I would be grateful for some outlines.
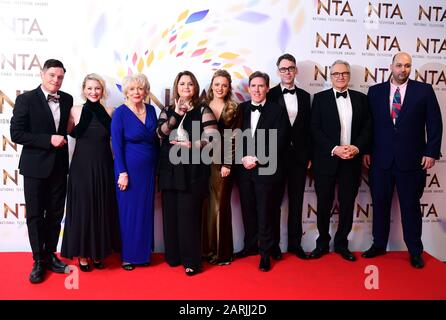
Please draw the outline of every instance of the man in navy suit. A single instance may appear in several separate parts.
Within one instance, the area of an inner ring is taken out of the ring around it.
[[[26,206],[26,218],[30,243],[33,254],[34,264],[29,279],[31,283],[43,282],[46,269],[59,273],[65,273],[67,265],[58,259],[55,253],[60,232],[60,224],[63,217],[66,191],[68,167],[68,149],[66,137],[70,109],[73,104],[72,96],[59,90],[64,79],[65,69],[61,61],[50,59],[45,62],[41,74],[42,84],[35,89],[17,96],[10,127],[11,137],[14,142],[23,145],[19,166],[20,172],[24,177],[24,191]]]
[[[252,100],[239,104],[243,114],[242,132],[243,131],[242,146],[236,146],[237,158],[243,163],[239,168],[239,188],[242,213],[245,234],[244,239],[244,249],[235,257],[243,257],[249,255],[254,255],[259,252],[261,256],[259,267],[260,271],[269,271],[271,267],[270,257],[273,253],[274,239],[273,227],[274,215],[278,214],[276,208],[277,198],[277,190],[281,186],[284,175],[282,162],[286,144],[287,128],[287,121],[286,110],[265,98],[269,88],[269,76],[265,73],[257,71],[249,76],[249,92]]]
[[[376,256],[385,254],[389,236],[391,203],[395,184],[397,189],[400,205],[404,239],[409,252],[411,265],[416,268],[424,268],[424,262],[422,258],[423,247],[421,239],[422,231],[422,215],[420,205],[420,199],[423,193],[426,177],[426,170],[432,168],[435,164],[435,160],[439,159],[442,135],[442,119],[439,104],[431,85],[415,81],[409,79],[412,63],[412,59],[409,54],[402,52],[395,55],[390,66],[391,72],[391,77],[389,81],[369,87],[368,98],[372,113],[373,131],[373,143],[370,150],[370,154],[364,156],[364,165],[369,168],[369,179],[373,205],[373,245],[361,255],[366,258],[372,258]]]
[[[352,228],[355,199],[360,185],[361,163],[362,155],[366,150],[370,141],[371,131],[370,115],[366,95],[360,92],[348,89],[350,77],[350,65],[347,61],[337,60],[332,65],[330,70],[331,76],[332,88],[315,94],[313,101],[311,116],[311,127],[313,147],[313,170],[315,181],[315,188],[317,199],[317,226],[319,233],[316,243],[316,247],[310,254],[310,259],[317,259],[329,252],[329,243],[331,238],[329,232],[331,210],[333,205],[336,183],[338,183],[339,217],[338,226],[334,241],[334,251],[347,261],[356,261],[355,257],[348,248],[348,236]]]
[[[301,246],[302,232],[302,210],[307,170],[310,166],[310,94],[304,90],[295,86],[295,79],[298,72],[295,57],[287,53],[279,57],[276,64],[278,69],[277,73],[280,77],[281,83],[270,89],[267,95],[267,99],[275,103],[285,110],[289,120],[287,124],[288,129],[287,146],[284,163],[287,174],[282,186],[278,190],[278,201],[277,208],[278,212],[275,216],[275,244],[272,257],[277,260],[281,258],[281,253],[279,245],[280,239],[280,208],[286,184],[288,191],[288,252],[294,253],[299,259],[307,259],[308,257]]]

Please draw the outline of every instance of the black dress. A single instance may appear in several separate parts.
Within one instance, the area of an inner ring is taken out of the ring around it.
[[[114,180],[113,161],[110,143],[110,118],[100,104],[87,101],[82,110],[81,120],[74,130],[76,134],[76,144],[69,172],[66,215],[61,255],[70,259],[75,256],[102,259],[114,251],[118,251],[120,247],[119,224]]]

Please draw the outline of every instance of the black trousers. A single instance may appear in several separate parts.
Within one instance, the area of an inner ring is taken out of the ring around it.
[[[335,175],[323,175],[315,173],[315,189],[317,197],[317,226],[319,233],[317,240],[317,247],[324,248],[328,248],[331,237],[329,233],[330,221],[330,217],[334,199],[336,183],[338,183],[339,221],[337,231],[335,235],[334,244],[334,249],[341,249],[348,248],[348,236],[352,228],[354,211],[354,206],[360,183],[360,167],[353,165],[351,161],[342,159],[339,163],[338,169]]]
[[[280,182],[268,183],[256,183],[251,180],[240,180],[239,185],[240,200],[245,234],[244,239],[244,250],[257,251],[263,256],[267,256],[272,254],[274,243],[274,236],[273,232],[274,226],[274,215],[277,214],[276,206],[277,200],[277,190],[281,184]]]
[[[288,228],[288,252],[296,252],[297,247],[301,246],[302,232],[302,212],[306,178],[307,170],[307,166],[298,162],[289,152],[285,166],[286,178],[278,189],[277,201],[277,212],[274,216],[274,251],[279,252],[281,218],[281,212],[280,208],[284,196],[286,184],[287,185],[288,197],[288,220],[287,224]]]
[[[163,229],[166,261],[171,266],[176,266],[182,264],[186,268],[190,268],[197,270],[201,269],[201,257],[202,249],[201,245],[202,231],[202,208],[208,182],[195,184],[186,191],[172,190],[163,190],[162,195]]]
[[[47,253],[52,253],[56,251],[61,227],[61,222],[63,218],[67,185],[67,175],[64,169],[60,166],[55,165],[49,177],[42,179],[24,176],[24,191],[26,206],[26,219],[30,244],[32,249],[34,260],[40,260],[44,259]]]

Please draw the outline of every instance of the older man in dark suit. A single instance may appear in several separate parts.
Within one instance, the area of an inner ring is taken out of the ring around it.
[[[364,164],[369,168],[369,179],[373,205],[373,246],[361,255],[366,258],[372,258],[386,253],[390,227],[390,212],[393,193],[396,184],[400,205],[404,239],[409,251],[411,265],[416,268],[424,268],[424,262],[422,258],[423,247],[421,239],[422,229],[422,215],[420,205],[420,199],[423,194],[426,177],[426,171],[435,165],[435,160],[439,159],[442,136],[442,120],[440,108],[435,94],[431,85],[415,81],[409,79],[412,63],[412,58],[408,53],[400,52],[394,56],[390,69],[392,73],[390,80],[369,88],[368,98],[372,113],[373,131],[373,142],[370,155],[364,156]]]
[[[301,245],[302,233],[302,210],[307,170],[310,166],[310,94],[304,90],[295,86],[295,79],[298,72],[295,57],[287,53],[280,56],[277,61],[277,73],[280,77],[281,81],[278,85],[270,89],[267,95],[267,99],[275,103],[285,110],[289,120],[287,124],[288,130],[287,147],[284,164],[287,173],[283,185],[278,190],[278,213],[275,217],[275,244],[272,257],[276,259],[281,259],[281,252],[279,247],[280,235],[280,208],[286,184],[288,191],[288,252],[294,253],[299,258],[304,259],[308,258]]]
[[[26,217],[30,244],[33,254],[34,264],[29,279],[31,283],[38,283],[43,281],[46,268],[58,273],[65,273],[67,265],[55,256],[60,230],[60,225],[64,212],[68,166],[67,126],[70,109],[73,104],[72,96],[59,90],[62,84],[66,70],[61,62],[51,58],[45,62],[41,74],[42,84],[35,89],[18,96],[16,100],[10,127],[11,137],[14,142],[23,145],[19,166],[20,172],[24,177],[24,191],[27,213]]]
[[[348,261],[355,261],[356,257],[348,249],[348,236],[352,228],[354,205],[360,184],[361,164],[361,156],[368,146],[371,134],[370,114],[366,96],[362,93],[348,89],[350,77],[350,67],[347,61],[337,60],[332,64],[330,72],[331,74],[332,88],[315,94],[312,107],[311,126],[313,141],[313,167],[315,182],[315,189],[317,197],[317,225],[319,233],[316,248],[310,253],[310,258],[316,259],[329,252],[329,243],[331,238],[329,233],[330,215],[334,199],[336,182],[338,183],[339,219],[338,226],[334,241],[334,251]]]

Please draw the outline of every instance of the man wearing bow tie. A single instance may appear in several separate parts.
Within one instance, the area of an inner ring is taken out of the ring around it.
[[[371,258],[385,254],[389,235],[392,197],[395,186],[397,190],[401,212],[404,240],[408,248],[411,266],[419,269],[424,267],[424,262],[422,257],[423,247],[421,238],[422,232],[422,215],[420,201],[424,190],[426,178],[426,171],[434,166],[436,161],[440,156],[442,133],[443,129],[441,111],[433,89],[431,85],[409,79],[412,63],[412,57],[403,51],[394,56],[390,68],[392,74],[390,80],[373,86],[369,88],[368,95],[373,121],[373,142],[370,149],[371,153],[364,156],[364,165],[369,168],[369,179],[373,205],[373,245],[361,255],[366,258]]]
[[[339,213],[338,227],[334,240],[334,251],[347,261],[355,261],[356,257],[348,249],[348,236],[352,228],[355,199],[360,185],[361,165],[361,157],[370,142],[371,132],[371,119],[366,95],[348,88],[350,77],[350,65],[347,61],[337,60],[332,65],[330,70],[331,76],[332,88],[315,94],[312,105],[311,120],[311,129],[313,141],[313,170],[315,182],[315,188],[317,199],[317,226],[319,234],[316,243],[316,248],[310,253],[310,258],[317,259],[329,252],[329,243],[331,238],[329,232],[331,211],[333,206],[336,184],[340,185],[338,191]]]
[[[295,254],[298,258],[307,259],[307,255],[301,246],[302,233],[302,210],[307,170],[311,165],[310,160],[310,94],[302,89],[298,88],[295,84],[295,78],[298,73],[295,57],[287,53],[279,57],[276,64],[278,68],[277,73],[281,80],[281,83],[271,89],[266,96],[268,100],[274,102],[285,110],[288,117],[287,128],[288,128],[287,147],[284,165],[287,173],[282,186],[278,189],[277,204],[277,213],[275,216],[275,242],[274,251],[272,257],[275,259],[281,259],[281,253],[279,245],[280,239],[280,208],[286,185],[288,190],[288,252]]]
[[[41,74],[42,84],[35,89],[17,96],[10,128],[12,141],[23,145],[19,166],[20,172],[24,177],[24,193],[26,205],[26,218],[30,243],[33,254],[34,264],[29,279],[31,283],[38,283],[43,281],[47,269],[57,273],[65,273],[67,265],[55,256],[60,230],[60,225],[64,212],[68,167],[68,148],[66,139],[68,119],[73,100],[72,96],[59,90],[64,79],[65,69],[61,61],[53,59],[45,61]]]
[[[244,240],[244,249],[235,257],[242,257],[259,253],[261,257],[258,269],[265,272],[271,269],[270,258],[274,247],[273,224],[274,219],[277,189],[281,186],[284,177],[283,166],[283,154],[286,145],[287,125],[286,110],[281,108],[271,101],[267,101],[266,96],[269,89],[269,76],[265,73],[255,71],[249,78],[249,92],[252,99],[239,105],[243,113],[243,122],[242,126],[243,140],[242,150],[240,155],[242,164],[239,168],[239,184],[240,198],[245,235]],[[268,155],[268,161],[264,161],[264,155]],[[263,170],[269,167],[276,170]]]

